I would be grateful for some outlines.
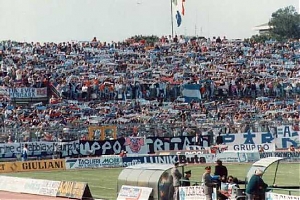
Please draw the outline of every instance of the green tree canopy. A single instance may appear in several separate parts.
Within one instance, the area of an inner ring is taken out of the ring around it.
[[[276,39],[278,40],[295,39],[299,39],[300,37],[300,16],[296,11],[296,10],[293,6],[289,6],[282,9],[280,9],[273,13],[272,16],[271,20],[269,21],[269,25],[271,28],[270,33],[271,37]]]

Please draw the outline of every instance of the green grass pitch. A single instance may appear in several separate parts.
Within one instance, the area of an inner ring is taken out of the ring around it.
[[[117,180],[122,168],[110,168],[108,169],[102,168],[100,169],[74,170],[61,171],[45,172],[26,172],[6,174],[0,174],[5,175],[20,177],[25,177],[42,179],[55,180],[63,180],[83,182],[87,182],[91,190],[93,197],[98,198],[102,198],[110,200],[116,200]],[[280,163],[278,169],[276,180],[276,185],[300,185],[300,163]],[[237,177],[242,180],[245,178],[249,168],[251,167],[251,164],[225,164],[227,167],[230,175]],[[191,180],[200,181],[206,165],[190,165],[185,167],[185,170],[192,170],[192,176]],[[272,164],[274,165],[270,166],[263,177],[266,183],[270,185],[273,183],[274,175],[276,167],[276,164]]]

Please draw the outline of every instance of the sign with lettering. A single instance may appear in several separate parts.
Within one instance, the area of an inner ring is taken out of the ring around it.
[[[276,133],[278,134],[273,134],[270,132],[253,132],[249,131],[246,133],[238,133],[240,134],[230,133],[222,136],[223,138],[224,143],[229,146],[232,146],[236,144],[252,145],[267,144],[272,144],[272,143],[276,145],[276,148],[287,148],[291,145],[293,145],[296,147],[300,146],[299,145],[299,132],[291,132],[287,125],[285,130],[284,128],[282,134]]]
[[[261,150],[262,149],[266,152],[270,152],[275,151],[275,144],[273,143],[266,143],[264,144],[241,144],[229,145],[228,147],[228,151],[246,152],[252,151],[257,152]]]
[[[260,158],[275,157],[280,157],[287,158],[284,160],[288,161],[292,161],[299,162],[300,160],[300,152],[263,152],[265,153],[260,153]]]
[[[206,197],[204,191],[204,187],[202,186],[191,186],[187,187],[179,187],[179,200],[206,200]],[[215,200],[217,199],[216,188],[214,188],[213,191],[213,199]]]
[[[75,140],[77,141],[63,142],[36,142],[8,143],[1,143],[0,146],[0,158],[16,158],[18,154],[21,154],[25,144],[29,145],[28,146],[28,156],[30,157],[35,156],[39,157],[40,156],[53,155],[54,152],[61,152],[63,158],[64,157],[75,155],[78,155],[79,151],[79,140]]]
[[[140,187],[132,186],[122,185],[122,186],[120,190],[118,195],[117,200],[148,200],[152,191],[152,188],[146,187]]]
[[[124,147],[125,139],[116,139],[118,140],[114,140],[96,141],[80,141],[80,154],[83,155],[94,155],[98,156],[105,155],[111,155],[120,154],[123,149],[124,151],[125,145]]]
[[[271,192],[266,192],[265,195],[265,199],[268,200],[300,200],[300,196],[296,196],[283,194],[279,194]]]
[[[56,196],[57,191],[60,184],[60,181],[54,181],[35,179],[26,179],[24,186],[23,190],[22,188],[22,193],[35,194],[35,195],[52,196]]]
[[[80,182],[66,181],[61,181],[60,186],[59,184],[58,190],[56,196],[59,197],[64,197],[76,199],[82,199],[83,196],[87,186],[87,183]]]
[[[56,159],[54,160],[48,160],[32,161],[20,162],[16,162],[18,166],[17,169],[17,171],[21,172],[30,171],[49,171],[58,170],[62,170],[66,169],[65,164],[65,160],[63,159]]]
[[[205,155],[201,156],[197,155],[178,155],[178,157],[179,163],[184,164],[202,164],[206,163],[206,159]]]
[[[146,143],[148,147],[148,153],[152,154],[160,151],[164,151],[181,150],[186,150],[188,146],[193,145],[195,145],[196,142],[195,137],[191,136],[182,136],[180,137],[150,137],[146,138]],[[210,145],[210,140],[209,136],[203,136],[203,147],[211,146]]]
[[[15,98],[19,99],[26,98],[42,98],[47,97],[47,89],[46,87],[42,88],[35,88],[23,87],[21,88],[7,88],[7,90],[11,99]]]
[[[173,164],[178,161],[178,156],[174,155],[169,155],[167,156],[152,156],[134,157],[126,157],[122,158],[123,162],[123,166],[125,167],[138,164],[148,163],[165,164]]]
[[[278,126],[276,130],[275,136],[276,140],[275,145],[276,143],[277,148],[288,148],[291,146],[289,145],[294,145],[294,147],[300,147],[300,131],[295,130],[293,126],[285,125],[283,126]]]
[[[93,168],[112,167],[121,167],[123,166],[122,162],[122,158],[119,156],[104,156],[102,157],[88,158],[70,159],[66,159],[66,169],[74,169]]]

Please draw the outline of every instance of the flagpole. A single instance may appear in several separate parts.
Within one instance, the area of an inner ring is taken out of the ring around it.
[[[174,38],[174,33],[173,20],[173,5],[172,0],[170,0],[171,6],[171,30],[172,38]]]

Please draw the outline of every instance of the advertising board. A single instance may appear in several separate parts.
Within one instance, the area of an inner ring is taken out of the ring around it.
[[[152,188],[146,187],[138,187],[132,186],[122,185],[121,189],[118,195],[117,200],[148,200],[150,195],[152,191]]]
[[[90,168],[115,167],[122,167],[123,165],[122,158],[119,156],[106,156],[102,157],[86,158],[70,159],[66,159],[66,169],[77,169]]]
[[[202,186],[191,186],[187,187],[179,187],[179,200],[206,200],[206,197],[204,193],[204,187]],[[216,188],[214,188],[213,191],[213,200],[217,200],[216,195]]]

